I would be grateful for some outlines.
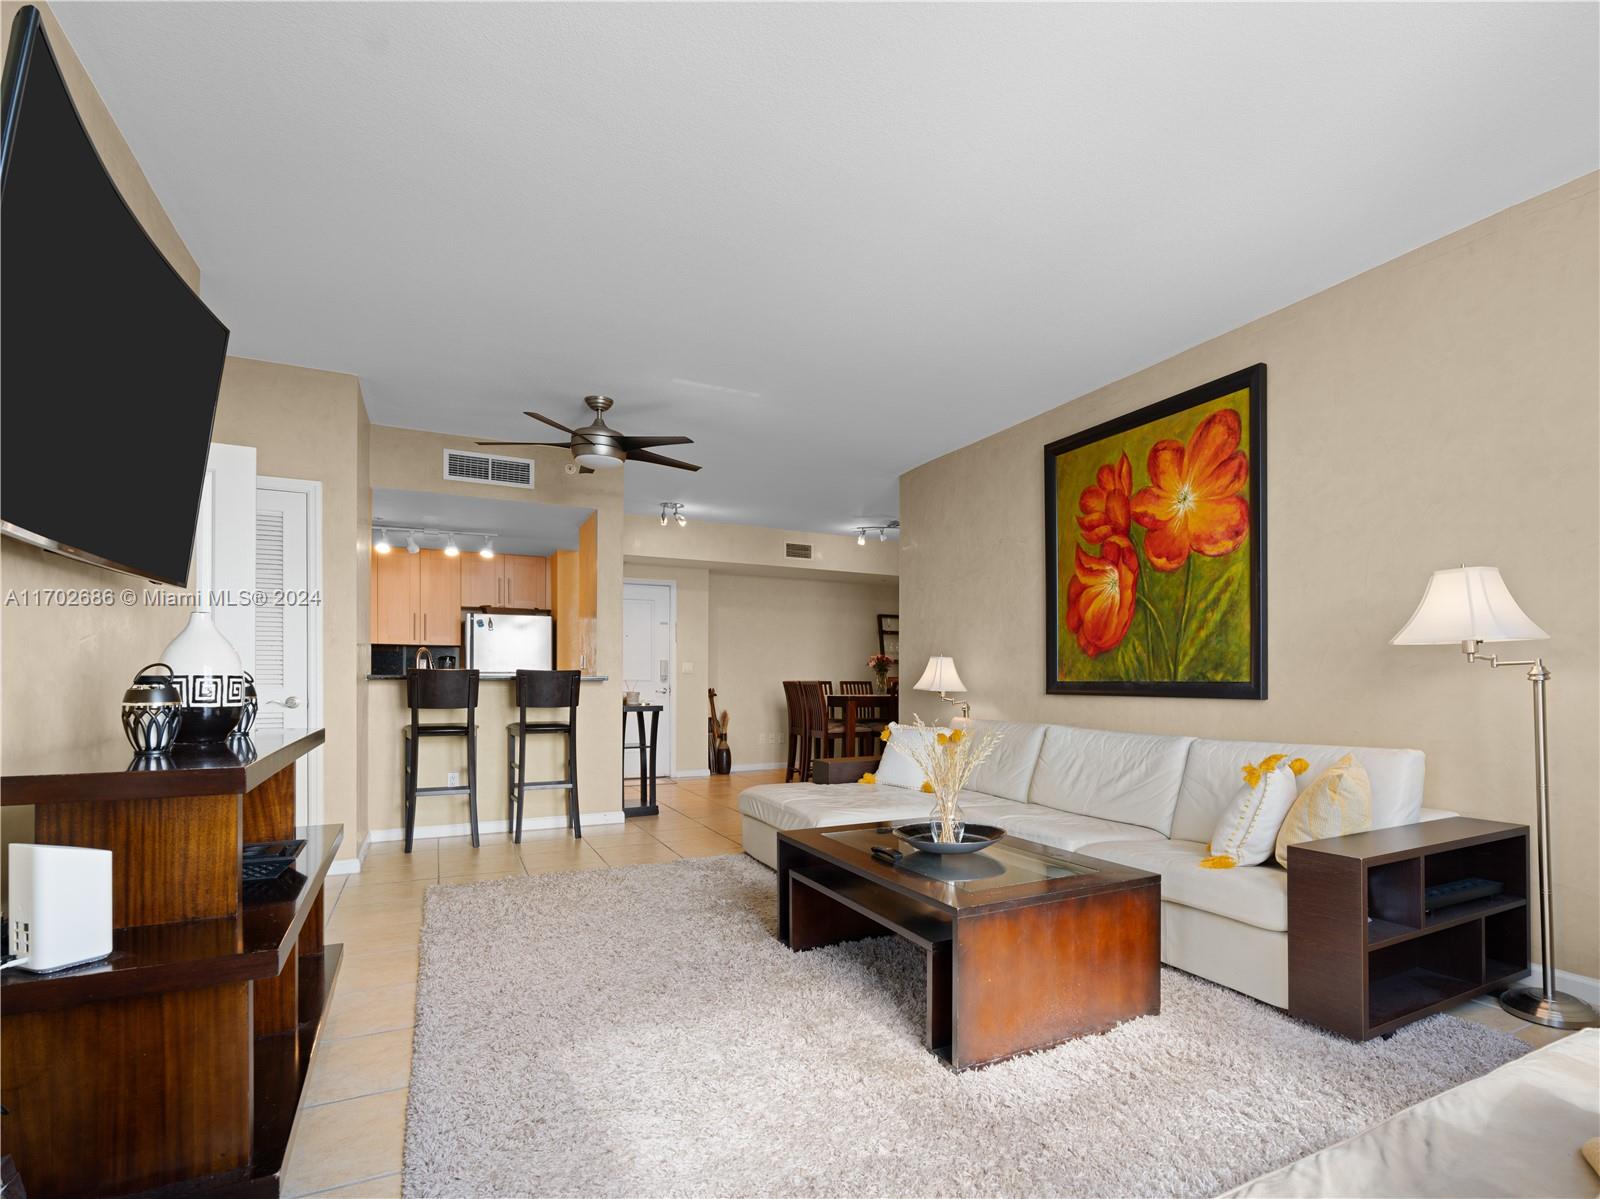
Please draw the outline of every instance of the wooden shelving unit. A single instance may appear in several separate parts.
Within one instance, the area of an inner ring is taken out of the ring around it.
[[[34,805],[35,841],[112,850],[114,952],[103,962],[48,975],[0,974],[0,1048],[6,1067],[0,1094],[6,1110],[0,1132],[24,1184],[34,1198],[145,1194],[275,1196],[309,1061],[324,1021],[341,960],[341,946],[323,944],[323,883],[344,836],[340,825],[295,828],[294,762],[325,740],[319,731],[262,735],[253,745],[178,752],[154,771],[111,743],[73,756],[70,763],[36,762],[0,781],[5,806]],[[270,883],[243,883],[239,864],[244,843],[294,837],[306,841],[291,871]]]
[[[1383,1035],[1406,1023],[1482,993],[1503,988],[1526,972],[1529,964],[1528,827],[1459,817],[1289,846],[1289,1013],[1359,1041]],[[1424,898],[1428,886],[1481,877],[1503,885],[1496,896],[1427,911]]]

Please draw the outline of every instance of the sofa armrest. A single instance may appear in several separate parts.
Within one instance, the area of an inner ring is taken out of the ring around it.
[[[814,758],[812,765],[812,781],[817,784],[828,785],[858,782],[863,775],[874,770],[880,758],[866,757]]]

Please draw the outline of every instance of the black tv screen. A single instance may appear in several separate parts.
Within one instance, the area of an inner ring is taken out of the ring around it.
[[[151,241],[106,171],[73,103],[34,8],[26,7],[14,19],[3,80],[3,176],[0,180],[0,519],[4,532],[57,552],[178,586],[186,585],[228,332]]]

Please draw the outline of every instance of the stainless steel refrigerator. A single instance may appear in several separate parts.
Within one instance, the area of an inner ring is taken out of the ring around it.
[[[553,670],[553,618],[549,615],[492,614],[479,612],[467,614],[466,667],[487,674],[512,674],[521,669],[538,670]]]

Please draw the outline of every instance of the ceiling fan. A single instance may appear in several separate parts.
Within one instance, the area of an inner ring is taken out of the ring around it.
[[[615,404],[611,397],[590,394],[583,401],[595,414],[593,422],[581,428],[574,429],[538,412],[526,411],[524,415],[549,425],[569,435],[569,442],[520,442],[478,441],[480,446],[549,446],[569,449],[583,471],[603,470],[621,467],[625,461],[648,463],[697,472],[700,466],[652,452],[653,447],[693,443],[688,436],[629,436],[605,424],[603,414]]]

